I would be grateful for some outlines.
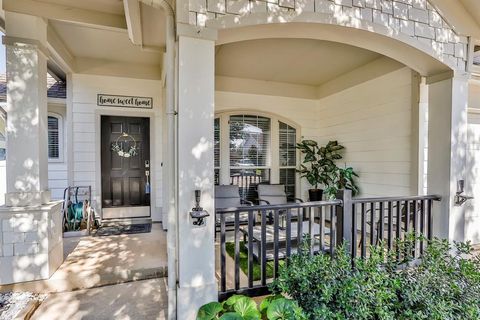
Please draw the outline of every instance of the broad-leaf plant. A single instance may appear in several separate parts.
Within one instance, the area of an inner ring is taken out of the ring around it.
[[[335,141],[330,141],[324,146],[320,147],[316,141],[312,140],[303,140],[295,146],[300,150],[304,157],[304,159],[297,171],[304,178],[316,189],[322,184],[325,188],[324,192],[329,199],[333,199],[339,190],[346,189],[352,190],[352,194],[355,195],[360,191],[356,184],[355,179],[359,175],[350,167],[341,168],[336,165],[336,161],[340,160],[344,157],[340,153],[346,148]]]

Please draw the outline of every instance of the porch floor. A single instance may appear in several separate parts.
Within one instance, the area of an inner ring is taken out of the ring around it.
[[[97,237],[93,236],[69,238],[64,238],[64,262],[54,274],[47,280],[42,280],[10,285],[0,286],[0,291],[25,291],[45,293],[60,292],[91,288],[133,281],[167,277],[167,254],[166,233],[163,229],[161,224],[153,224],[151,233],[128,234]]]

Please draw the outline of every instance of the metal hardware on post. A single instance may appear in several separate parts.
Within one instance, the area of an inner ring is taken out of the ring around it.
[[[464,186],[465,182],[463,179],[457,181],[457,190],[456,194],[454,198],[454,203],[456,206],[460,206],[464,204],[466,201],[474,198],[473,196],[469,196],[463,195],[464,191]]]
[[[201,226],[205,224],[205,218],[209,216],[209,213],[203,209],[200,205],[201,194],[201,190],[195,190],[195,200],[196,204],[195,206],[190,213],[190,215],[194,220],[192,225]]]
[[[352,223],[353,219],[352,204],[352,190],[339,190],[336,196],[336,200],[337,199],[342,201],[342,205],[338,205],[336,208],[336,219],[337,223],[336,230],[336,245],[338,246],[343,244],[349,253],[355,247],[352,243],[352,232],[353,228]]]

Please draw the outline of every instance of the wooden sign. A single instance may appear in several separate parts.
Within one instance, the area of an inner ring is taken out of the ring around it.
[[[134,108],[143,109],[153,109],[153,98],[151,97],[126,96],[104,94],[97,94],[97,106],[116,107]]]

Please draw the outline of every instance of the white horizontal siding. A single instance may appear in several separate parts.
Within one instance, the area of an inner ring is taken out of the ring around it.
[[[358,180],[361,192],[360,196],[386,196],[415,194],[417,190],[412,190],[412,127],[412,83],[411,72],[408,68],[404,68],[363,83],[319,100],[317,118],[318,140],[321,144],[325,144],[330,140],[337,140],[346,147],[344,159],[340,160],[340,165],[352,166],[360,176]]]
[[[48,186],[50,190],[52,199],[57,200],[63,200],[64,189],[68,187],[67,166],[64,162],[60,163],[50,162],[48,165]]]
[[[223,92],[217,91],[215,95],[215,111],[219,112],[239,110],[244,111],[272,113],[282,117],[301,126],[301,135],[310,138],[315,138],[317,131],[318,124],[315,117],[316,109],[316,100],[275,96],[252,94],[229,92]]]
[[[5,203],[6,183],[6,162],[7,161],[4,160],[0,161],[0,206],[4,205]]]
[[[99,190],[100,180],[100,172],[96,172],[98,166],[97,162],[97,145],[101,142],[96,140],[99,134],[96,121],[97,117],[96,113],[102,110],[107,110],[113,114],[133,110],[127,108],[101,107],[97,106],[97,93],[110,94],[153,97],[154,101],[154,110],[134,110],[135,112],[144,113],[150,115],[153,111],[155,115],[152,119],[150,125],[153,129],[155,137],[151,137],[151,142],[156,141],[151,151],[152,175],[155,181],[151,181],[153,187],[152,192],[152,203],[154,215],[161,212],[162,202],[162,171],[161,164],[163,160],[162,151],[162,86],[160,81],[113,77],[75,74],[72,78],[73,86],[72,108],[73,114],[73,179],[75,185],[91,185],[96,208],[100,211],[101,190]],[[155,220],[160,220],[161,216],[151,216]]]
[[[470,240],[473,243],[480,243],[480,114],[476,113],[469,113],[468,118],[468,134],[467,157],[467,171],[465,177],[465,194],[473,196],[474,199],[466,202],[465,230],[466,240]]]
[[[353,167],[360,174],[359,183],[362,196],[380,196],[417,194],[412,188],[414,165],[412,161],[412,74],[410,68],[403,68],[336,93],[318,100],[229,92],[216,92],[216,112],[231,111],[247,111],[272,113],[292,121],[300,126],[302,139],[313,139],[323,144],[331,140],[337,140],[346,147],[345,157],[340,161],[339,165],[345,164]],[[306,197],[306,190],[311,187],[303,180],[301,181],[302,197]]]

